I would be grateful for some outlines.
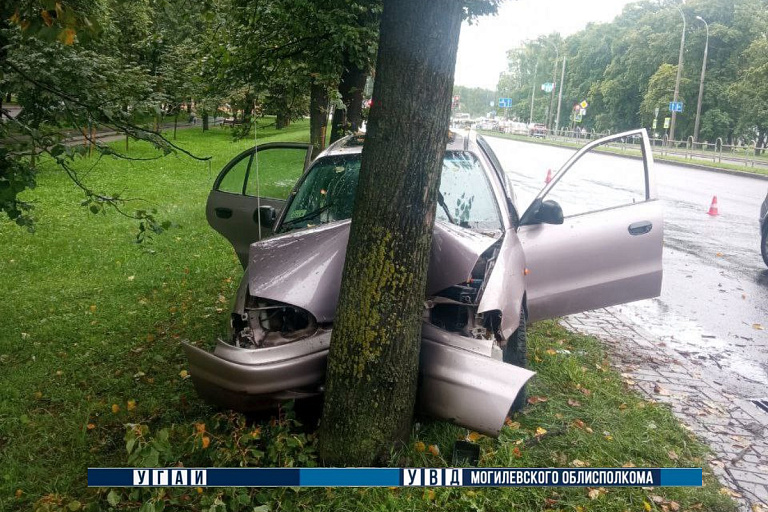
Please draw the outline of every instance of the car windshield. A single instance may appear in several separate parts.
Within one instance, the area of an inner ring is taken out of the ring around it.
[[[279,231],[284,232],[351,218],[359,174],[361,153],[344,155],[323,157],[315,163],[301,182],[291,201]],[[499,210],[483,167],[475,155],[462,151],[449,151],[445,153],[440,188],[440,196],[436,214],[436,219],[488,234],[498,234],[502,229]]]

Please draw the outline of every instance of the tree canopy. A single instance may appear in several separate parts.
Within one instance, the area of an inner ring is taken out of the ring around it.
[[[571,125],[570,113],[574,104],[585,100],[590,104],[580,126],[599,131],[620,131],[641,126],[651,128],[655,109],[659,108],[658,134],[671,101],[677,69],[682,20],[675,6],[679,6],[687,21],[684,57],[679,99],[684,103],[684,111],[677,116],[676,138],[683,139],[693,134],[699,83],[706,38],[706,27],[696,16],[703,18],[709,25],[709,50],[702,105],[701,140],[721,137],[725,140],[765,141],[768,124],[765,116],[768,94],[766,76],[768,17],[768,0],[693,0],[681,5],[670,0],[646,0],[627,5],[622,13],[611,23],[593,24],[563,40],[557,33],[540,37],[508,52],[508,68],[498,82],[498,95],[513,98],[513,106],[502,114],[528,121],[532,87],[536,90],[533,120],[544,123],[550,95],[540,92],[540,84],[550,81],[555,58],[554,45],[559,51],[557,81],[564,56],[566,66],[560,127]]]

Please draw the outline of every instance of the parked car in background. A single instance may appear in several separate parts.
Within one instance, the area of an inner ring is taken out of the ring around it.
[[[659,295],[662,276],[662,211],[654,187],[652,154],[646,132],[637,130],[592,142],[573,155],[524,211],[518,209],[512,182],[489,145],[481,136],[453,134],[444,156],[423,316],[418,410],[492,436],[498,434],[511,407],[518,408],[525,402],[524,386],[533,373],[526,369],[526,324],[534,321]],[[229,334],[217,343],[212,353],[190,343],[183,345],[198,394],[216,404],[248,411],[288,400],[321,394],[361,161],[362,137],[352,135],[333,144],[310,163],[311,145],[294,143],[269,143],[241,153],[220,172],[205,207],[209,224],[231,242],[245,270],[236,297]],[[645,145],[634,198],[624,197],[615,205],[596,204],[566,214],[552,196],[562,178],[585,161],[595,147],[634,133],[641,134]],[[256,197],[259,174],[277,176],[273,168],[289,164],[306,170],[286,199]]]
[[[530,127],[529,131],[529,135],[535,137],[546,137],[548,130],[546,125],[539,123],[535,123]]]
[[[768,193],[765,199],[761,206],[760,213],[761,246],[761,252],[764,262],[768,267]]]

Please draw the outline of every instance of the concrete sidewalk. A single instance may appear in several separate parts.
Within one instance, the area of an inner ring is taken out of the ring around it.
[[[651,399],[667,404],[686,427],[711,448],[713,455],[709,461],[713,471],[723,485],[723,492],[731,495],[739,504],[740,511],[749,512],[768,512],[768,415],[750,401],[737,398],[722,391],[722,387],[699,372],[695,366],[643,329],[633,324],[621,314],[618,306],[569,316],[562,319],[561,323],[570,330],[595,336],[605,341],[610,357],[630,387]]]

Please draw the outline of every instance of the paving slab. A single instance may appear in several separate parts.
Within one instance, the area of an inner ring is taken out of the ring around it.
[[[768,509],[768,415],[749,401],[738,398],[724,391],[719,383],[708,379],[699,369],[700,363],[674,351],[641,327],[634,324],[615,308],[605,308],[565,317],[560,322],[571,331],[594,336],[604,341],[613,364],[620,371],[630,387],[645,396],[670,405],[673,412],[691,432],[711,448],[713,455],[710,462],[713,472],[723,485],[735,493],[734,498],[742,512]]]

